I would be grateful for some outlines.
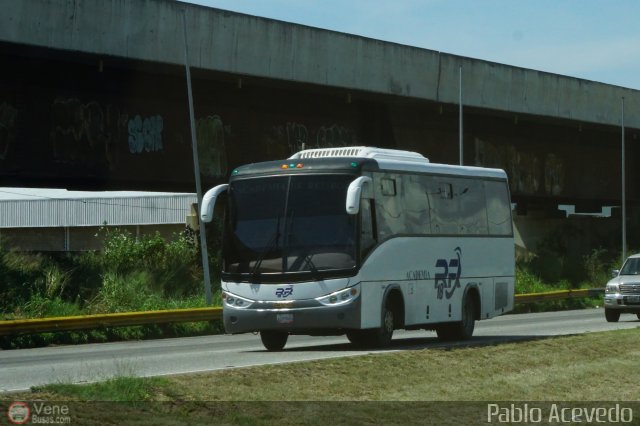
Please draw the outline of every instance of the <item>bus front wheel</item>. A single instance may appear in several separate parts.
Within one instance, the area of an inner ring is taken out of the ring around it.
[[[286,343],[288,338],[288,334],[287,332],[268,330],[264,330],[260,332],[261,340],[265,348],[270,351],[279,351],[283,349]]]
[[[376,348],[382,348],[387,347],[390,345],[395,327],[395,313],[389,301],[387,302],[382,310],[382,322],[381,327],[370,331],[368,346]]]
[[[383,310],[382,315],[382,326],[375,334],[375,346],[380,347],[386,347],[390,345],[395,327],[395,313],[388,301]]]
[[[391,304],[388,300],[381,312],[381,318],[382,322],[381,327],[376,329],[356,330],[351,330],[347,331],[347,337],[351,343],[358,347],[379,348],[387,347],[390,345],[396,324],[395,313]]]

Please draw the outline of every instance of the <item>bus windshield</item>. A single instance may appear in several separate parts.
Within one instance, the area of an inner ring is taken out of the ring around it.
[[[250,280],[265,279],[265,275],[276,276],[286,273],[304,273],[322,277],[323,272],[355,269],[356,261],[356,216],[347,214],[345,208],[346,193],[349,183],[354,179],[354,175],[331,175],[325,174],[250,178],[232,181],[229,187],[229,207],[225,227],[225,236],[223,246],[223,273],[242,274]]]

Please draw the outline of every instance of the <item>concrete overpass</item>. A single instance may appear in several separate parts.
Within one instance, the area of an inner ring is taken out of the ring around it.
[[[167,0],[0,0],[0,58],[0,179],[5,185],[60,186],[76,189],[129,189],[194,191],[184,65],[183,10],[186,14],[202,175],[206,186],[222,180],[236,164],[285,157],[301,147],[360,145],[394,147],[419,151],[435,162],[458,163],[458,79],[461,66],[464,91],[464,163],[502,167],[510,174],[513,198],[521,212],[543,209],[549,214],[560,203],[571,203],[583,210],[599,210],[602,205],[620,205],[621,98],[625,98],[627,157],[630,165],[639,160],[637,139],[640,127],[640,91],[268,19]],[[633,167],[628,167],[628,198],[635,212],[639,197],[638,174]]]

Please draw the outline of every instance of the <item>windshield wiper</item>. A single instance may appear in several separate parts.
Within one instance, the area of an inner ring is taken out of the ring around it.
[[[309,254],[304,257],[305,267],[307,267],[308,266],[313,274],[316,275],[318,274],[318,270],[314,263],[313,263],[312,259],[314,255],[315,254]]]
[[[250,275],[254,277],[258,275],[259,268],[262,262],[265,258],[273,249],[277,247],[280,235],[280,221],[281,215],[279,214],[277,219],[276,230],[274,234],[266,245],[264,250],[259,257],[251,270]]]

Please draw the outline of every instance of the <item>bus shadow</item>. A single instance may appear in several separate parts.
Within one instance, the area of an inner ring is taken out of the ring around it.
[[[392,349],[420,349],[425,348],[448,349],[453,349],[471,347],[491,346],[509,343],[518,343],[545,339],[564,336],[552,335],[497,335],[495,336],[480,336],[474,337],[468,340],[460,341],[449,341],[445,342],[441,341],[436,338],[425,339],[419,338],[413,338],[399,339],[393,342]]]
[[[558,337],[565,337],[569,335],[502,335],[500,336],[480,336],[474,337],[469,340],[459,341],[449,341],[445,342],[441,341],[435,336],[397,338],[392,341],[390,346],[385,348],[373,348],[359,347],[347,342],[335,344],[321,344],[309,346],[291,347],[285,347],[282,352],[346,352],[379,353],[403,350],[434,349],[447,349],[447,350],[470,347],[492,346],[509,343],[515,343],[532,341]],[[250,352],[268,352],[267,349]]]

